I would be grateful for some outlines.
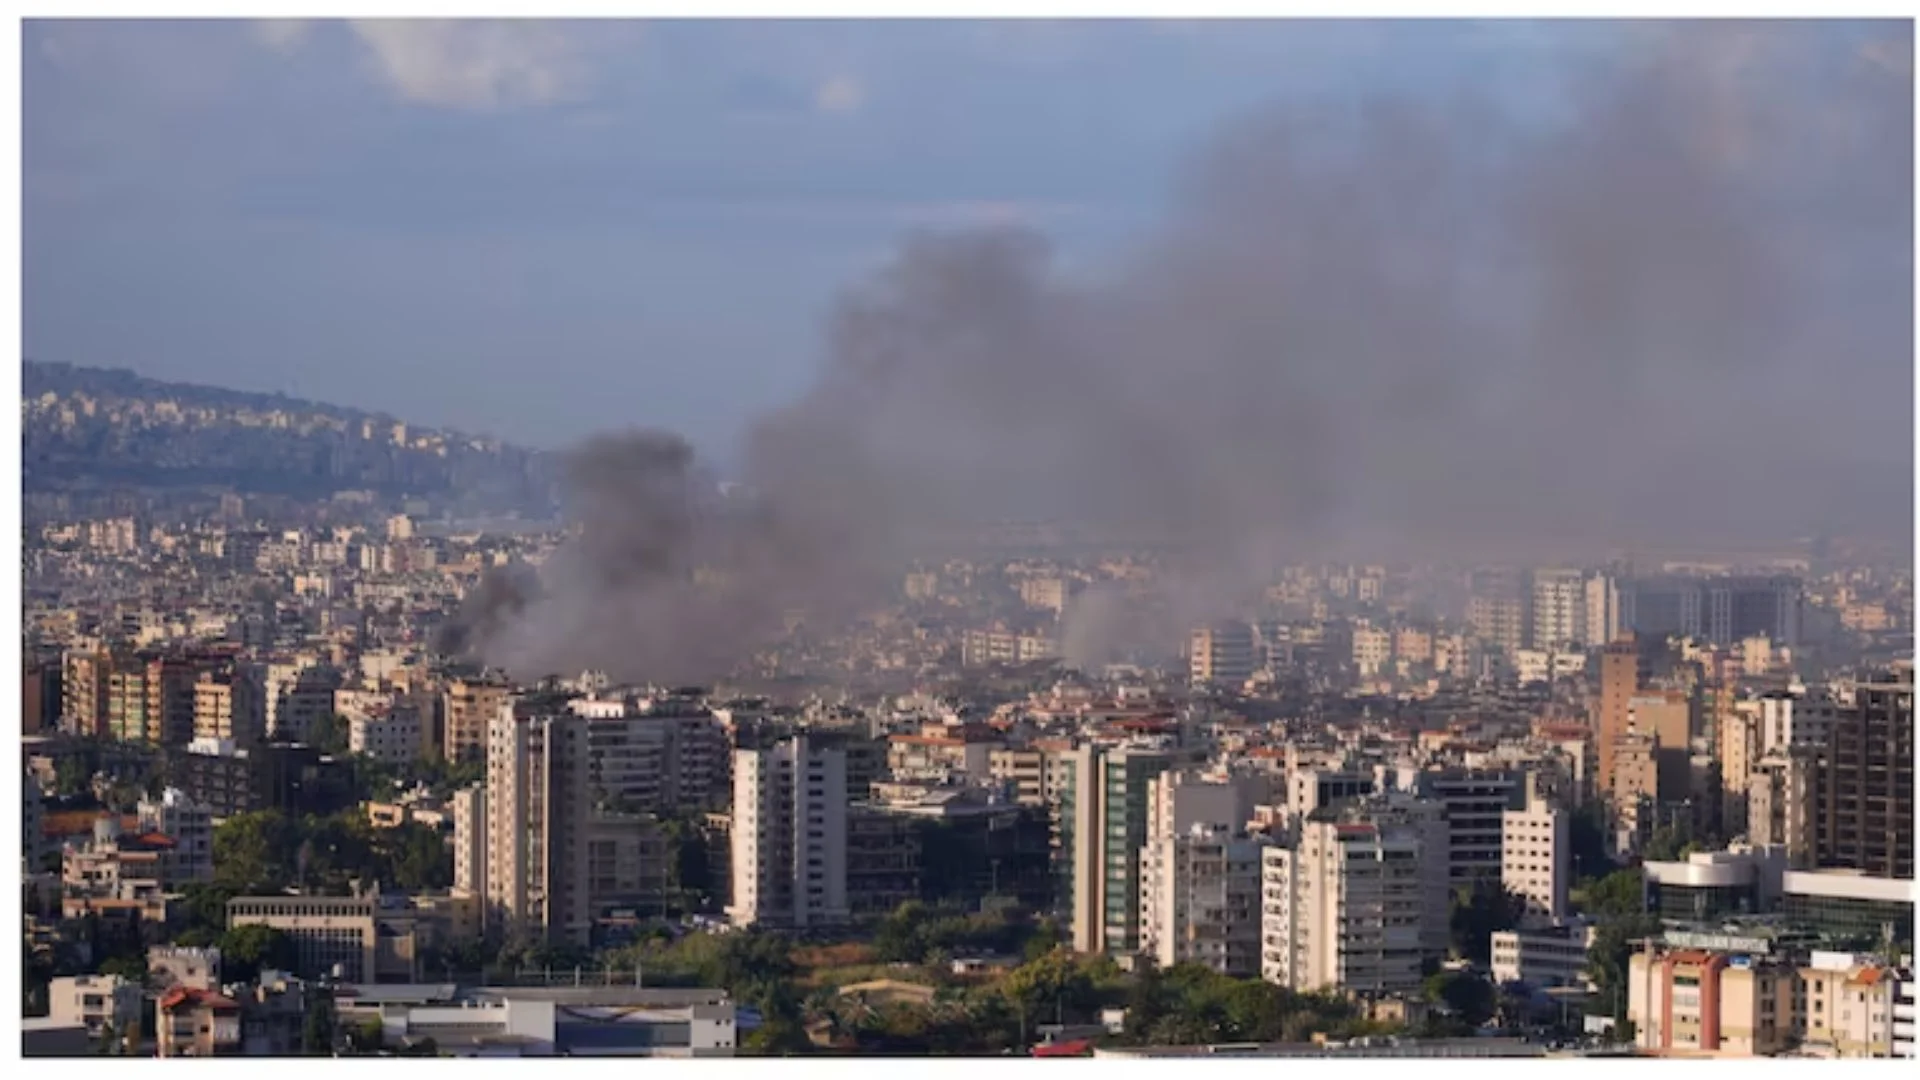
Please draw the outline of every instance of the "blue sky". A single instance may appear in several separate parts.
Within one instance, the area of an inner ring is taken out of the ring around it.
[[[775,23],[35,23],[25,29],[25,341],[29,358],[132,368],[156,376],[290,392],[549,446],[626,424],[667,425],[719,450],[748,417],[795,394],[818,358],[820,319],[838,289],[878,264],[907,230],[1013,219],[1045,229],[1069,265],[1095,272],[1150,229],[1183,160],[1225,122],[1263,103],[1422,93],[1465,85],[1514,104],[1546,103],[1562,70],[1619,44],[1618,26],[1517,24]]]

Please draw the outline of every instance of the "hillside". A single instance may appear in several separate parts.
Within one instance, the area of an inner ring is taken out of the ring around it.
[[[414,426],[386,415],[288,397],[152,379],[129,371],[26,361],[22,368],[23,486],[28,494],[125,488],[227,490],[238,493],[322,498],[339,491],[371,491],[383,496],[426,499],[465,512],[546,513],[553,505],[551,455],[467,434]]]

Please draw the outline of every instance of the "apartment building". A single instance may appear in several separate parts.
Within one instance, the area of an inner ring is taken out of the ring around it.
[[[162,835],[174,841],[164,873],[168,886],[176,888],[187,883],[211,881],[214,875],[213,848],[214,821],[211,807],[192,798],[178,788],[167,787],[157,799],[142,800],[137,806],[137,817],[142,832]]]
[[[1795,996],[1797,1031],[1802,1049],[1819,1055],[1841,1058],[1890,1058],[1895,1056],[1896,1014],[1903,984],[1912,984],[1913,975],[1874,957],[1841,952],[1813,951],[1799,968]]]
[[[488,893],[486,875],[488,853],[487,830],[487,791],[485,785],[476,785],[455,793],[453,797],[453,827],[451,840],[454,851],[454,891],[466,896],[485,897]]]
[[[1525,899],[1526,915],[1538,919],[1556,920],[1566,914],[1572,861],[1569,814],[1543,798],[1533,798],[1524,809],[1504,811],[1502,818],[1501,877],[1503,887]]]
[[[1861,869],[1880,877],[1911,881],[1915,876],[1915,760],[1912,663],[1897,664],[1887,676],[1852,687],[1850,697],[1836,710],[1828,736],[1826,765],[1817,817],[1816,856],[1818,865]]]
[[[1196,824],[1189,832],[1156,837],[1143,846],[1141,858],[1139,951],[1163,968],[1190,962],[1231,977],[1257,977],[1261,967],[1261,891],[1263,842],[1217,827]]]
[[[1438,803],[1444,809],[1448,850],[1447,860],[1449,877],[1455,886],[1464,886],[1483,878],[1498,879],[1502,873],[1502,854],[1507,812],[1525,807],[1526,788],[1523,774],[1497,769],[1448,769],[1425,770],[1416,777],[1415,790],[1423,797]]]
[[[1530,610],[1526,638],[1527,648],[1543,652],[1552,652],[1585,643],[1587,628],[1586,607],[1587,593],[1585,575],[1578,569],[1536,569],[1530,575]]]
[[[430,727],[419,706],[409,702],[387,700],[347,713],[349,751],[355,754],[394,764],[405,764],[426,756],[430,742],[427,737]]]
[[[59,976],[50,980],[48,992],[49,1020],[55,1025],[84,1027],[89,1038],[98,1039],[110,1031],[124,1038],[138,1026],[143,1004],[141,984],[115,975]]]
[[[726,912],[735,926],[768,925],[799,928],[846,923],[851,914],[847,890],[847,763],[844,749],[816,746],[805,736],[795,736],[764,749],[735,751],[731,835],[732,898]]]
[[[485,758],[488,751],[490,726],[508,702],[511,690],[503,681],[455,680],[447,687],[444,697],[444,713],[445,719],[443,753],[448,761],[480,760]]]
[[[1661,1054],[1690,1053],[1723,1056],[1769,1056],[1787,1048],[1795,1036],[1795,988],[1798,974],[1793,966],[1750,953],[1651,947],[1635,953],[1629,964],[1628,1017],[1635,1026],[1637,1046],[1643,1051]]]
[[[176,985],[161,995],[155,1005],[157,1056],[162,1058],[226,1056],[239,1054],[242,1049],[242,1009],[240,1003],[214,991]]]
[[[1196,687],[1239,688],[1251,678],[1258,665],[1255,631],[1250,623],[1229,621],[1195,629],[1189,637],[1189,665],[1191,682]]]
[[[589,779],[587,726],[560,702],[531,696],[503,705],[490,730],[487,758],[485,920],[488,931],[508,938],[569,940],[583,945],[589,940],[592,921],[588,891],[585,831],[592,809],[593,788]]]
[[[1444,900],[1437,909],[1433,902],[1447,891],[1443,861],[1434,850],[1442,835],[1433,818],[1355,808],[1339,815],[1321,815],[1303,824],[1293,845],[1269,847],[1262,852],[1262,978],[1297,991],[1337,988],[1367,996],[1419,994],[1423,961],[1438,948],[1445,951]]]

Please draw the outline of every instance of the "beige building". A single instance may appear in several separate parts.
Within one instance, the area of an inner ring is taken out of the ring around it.
[[[584,945],[589,939],[592,922],[585,841],[594,795],[588,748],[588,726],[584,719],[547,703],[532,701],[504,703],[492,722],[487,752],[486,843],[486,927],[510,940],[564,939]]]
[[[510,690],[503,682],[453,681],[446,690],[444,707],[445,721],[443,753],[449,761],[480,760],[487,756],[490,727],[508,701]]]
[[[1798,1035],[1803,1049],[1826,1056],[1842,1058],[1889,1058],[1895,1056],[1897,1007],[1901,972],[1874,958],[1845,953],[1815,951],[1799,969],[1795,998]]]
[[[1810,754],[1797,750],[1767,756],[1754,763],[1748,777],[1745,821],[1747,840],[1751,845],[1784,848],[1788,865],[1796,869],[1812,868],[1815,855],[1815,835],[1814,828],[1820,772],[1818,761]]]
[[[1648,948],[1635,954],[1630,961],[1628,1015],[1635,1028],[1638,1048],[1656,1054],[1688,1053],[1721,1056],[1769,1056],[1787,1048],[1794,1036],[1794,1008],[1796,973],[1792,967],[1755,958],[1701,950]]]
[[[91,1038],[98,1038],[110,1031],[124,1037],[138,1026],[143,1003],[141,985],[116,975],[94,975],[53,977],[48,987],[49,1019],[57,1024],[83,1026]]]
[[[265,730],[258,689],[247,675],[237,672],[215,674],[210,672],[201,675],[193,687],[193,737],[231,740],[237,748],[250,748],[264,740]]]
[[[417,981],[419,975],[416,918],[404,902],[390,902],[371,890],[363,890],[357,895],[346,897],[304,896],[270,896],[236,897],[228,903],[228,926],[264,925],[280,931],[292,941],[298,954],[298,973],[306,978],[332,974],[343,982],[404,983]]]

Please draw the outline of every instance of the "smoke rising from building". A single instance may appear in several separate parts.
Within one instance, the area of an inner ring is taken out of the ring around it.
[[[466,629],[481,654],[524,674],[588,667],[668,681],[712,677],[776,637],[789,610],[853,612],[899,580],[893,573],[923,538],[991,519],[1049,519],[1159,535],[1178,553],[1164,586],[1169,635],[1243,602],[1282,561],[1311,557],[1562,558],[1638,543],[1783,539],[1836,527],[1905,532],[1912,520],[1912,51],[1903,26],[1864,46],[1810,24],[1636,27],[1624,52],[1564,74],[1559,97],[1521,114],[1473,100],[1382,100],[1354,108],[1279,108],[1232,127],[1194,164],[1166,226],[1107,281],[1071,281],[1054,269],[1042,237],[1011,229],[912,237],[877,278],[848,293],[830,322],[827,358],[812,391],[753,428],[746,454],[747,508],[712,500],[684,443],[661,435],[594,439],[576,454],[568,485],[579,537],[542,568],[540,596],[516,592]],[[1091,657],[1113,639],[1118,606],[1095,594],[1068,623],[1078,653]]]

